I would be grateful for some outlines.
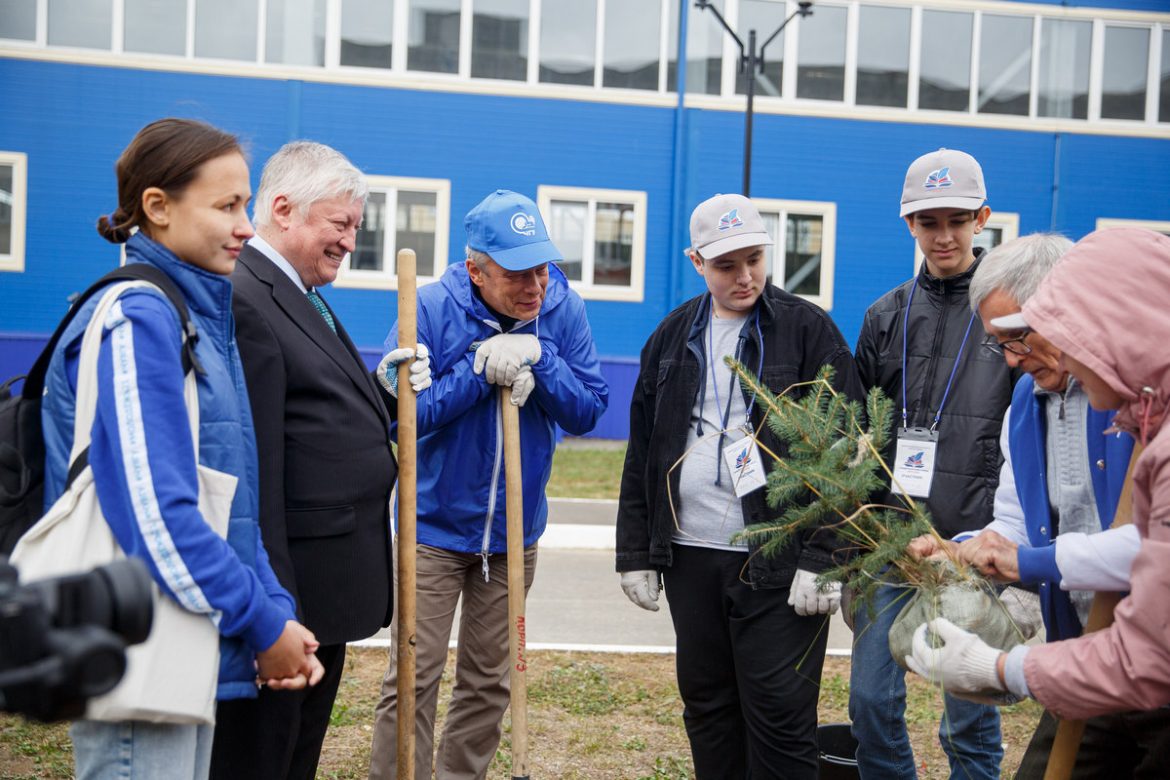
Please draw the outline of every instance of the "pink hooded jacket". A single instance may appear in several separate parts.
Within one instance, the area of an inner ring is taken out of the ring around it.
[[[1142,229],[1122,228],[1096,231],[1077,243],[1051,272],[1022,310],[1030,326],[1067,354],[1087,366],[1124,399],[1115,421],[1147,445],[1135,468],[1133,517],[1142,537],[1142,547],[1132,566],[1131,594],[1120,603],[1112,628],[1081,637],[1031,648],[1024,662],[1025,677],[1032,695],[1061,718],[1083,718],[1113,711],[1148,710],[1170,702],[1170,426],[1162,427],[1170,406],[1170,237]]]

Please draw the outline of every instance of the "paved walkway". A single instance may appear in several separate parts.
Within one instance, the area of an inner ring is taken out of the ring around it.
[[[613,556],[617,502],[613,500],[549,499],[549,526],[540,543],[537,573],[527,601],[528,648],[537,649],[570,649],[623,652],[674,652],[674,632],[665,598],[660,598],[661,610],[649,613],[628,601],[620,587]],[[830,621],[829,654],[848,655],[852,635],[838,614]],[[389,632],[387,628],[368,641],[378,644],[389,642]]]

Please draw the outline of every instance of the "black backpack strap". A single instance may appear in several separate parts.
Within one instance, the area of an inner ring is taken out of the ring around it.
[[[26,398],[38,398],[43,394],[45,378],[50,360],[61,337],[76,314],[89,299],[112,282],[127,280],[143,280],[155,285],[164,293],[176,310],[185,336],[182,360],[184,375],[193,369],[199,374],[205,373],[195,354],[195,346],[198,340],[198,332],[190,320],[186,301],[172,280],[161,270],[145,263],[132,263],[111,271],[95,282],[80,295],[57,327],[26,377],[21,394]]]

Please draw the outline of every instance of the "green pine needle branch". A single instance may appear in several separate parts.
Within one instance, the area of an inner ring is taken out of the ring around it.
[[[838,581],[856,591],[855,604],[868,604],[877,586],[891,577],[930,590],[958,580],[980,578],[972,569],[955,561],[943,567],[936,561],[915,559],[906,552],[909,541],[924,534],[938,535],[924,506],[905,495],[898,506],[873,503],[873,497],[883,494],[893,477],[880,454],[890,441],[894,403],[877,388],[870,391],[864,406],[838,393],[832,385],[833,367],[824,366],[815,380],[792,385],[779,395],[771,392],[745,366],[731,358],[724,359],[738,376],[742,385],[766,411],[766,423],[782,446],[782,453],[773,452],[758,441],[761,451],[773,460],[766,484],[766,503],[781,514],[771,520],[747,526],[736,538],[759,546],[759,554],[774,555],[792,542],[817,534],[834,533],[843,544],[835,567],[821,574],[820,583]]]

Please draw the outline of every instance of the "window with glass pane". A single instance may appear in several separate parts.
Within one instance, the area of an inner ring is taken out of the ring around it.
[[[1143,120],[1145,116],[1150,30],[1145,28],[1106,26],[1102,81],[1101,118]]]
[[[1032,28],[1032,18],[985,14],[982,18],[980,53],[978,111],[983,113],[1027,115],[1029,111]]]
[[[799,50],[797,54],[797,97],[841,101],[844,97],[844,73],[847,13],[846,8],[816,5],[812,16],[799,18]]]
[[[1083,119],[1087,119],[1090,45],[1092,23],[1087,21],[1056,20],[1044,18],[1041,24],[1041,39],[1039,57],[1038,116]]]
[[[186,41],[187,0],[124,0],[124,49],[128,52],[175,55],[180,56],[185,55]]]
[[[824,217],[819,214],[807,214],[762,211],[761,216],[768,234],[774,238],[774,244],[765,248],[766,275],[772,283],[791,293],[804,296],[819,296],[822,290],[821,277],[824,232]]]
[[[438,229],[438,194],[433,191],[396,190],[371,188],[365,207],[362,227],[358,233],[355,250],[350,256],[349,271],[396,273],[396,253],[402,249],[412,249],[416,255],[416,269],[419,277],[431,277],[436,275],[436,258]],[[392,210],[394,215],[393,222],[388,218]]]
[[[597,202],[595,216],[593,283],[599,285],[629,286],[631,282],[632,256],[634,236],[634,208],[632,204]]]
[[[0,165],[0,256],[10,255],[12,252],[13,238],[14,176],[13,165]]]
[[[541,23],[539,81],[549,83],[594,85],[597,4],[595,0],[543,0]]]
[[[970,79],[973,25],[973,14],[927,10],[922,11],[919,89],[918,107],[923,109],[957,111],[968,111],[970,103]]]
[[[737,33],[746,43],[751,29],[756,29],[758,45],[762,44],[783,22],[786,17],[786,3],[773,0],[741,0],[737,25]],[[782,31],[764,50],[765,63],[763,70],[756,74],[755,94],[779,97],[782,93],[782,83],[784,48],[784,35]],[[736,94],[746,94],[746,74],[736,73]]]
[[[910,8],[860,6],[856,88],[856,104],[863,105],[907,107],[910,36]]]
[[[972,248],[982,248],[987,251],[989,251],[1004,242],[1004,232],[1003,228],[995,227],[989,225],[984,227],[982,231],[974,235],[972,242]]]
[[[556,263],[569,280],[580,282],[582,279],[585,248],[586,223],[588,219],[588,203],[554,200],[550,204],[550,211],[548,225],[550,235],[563,255],[563,260]]]
[[[324,57],[325,0],[268,0],[267,7],[266,50],[266,62],[298,65],[323,66]]]
[[[382,271],[385,236],[387,199],[386,192],[373,191],[369,192],[365,205],[362,224],[357,234],[355,248],[350,257],[350,270]]]
[[[1158,122],[1170,122],[1170,30],[1164,30],[1162,36],[1160,76],[1160,95],[1158,117]]]
[[[399,190],[397,194],[397,217],[395,239],[395,252],[404,249],[413,249],[416,254],[416,271],[418,275],[427,277],[434,276],[436,267],[437,194],[433,192]]]
[[[457,73],[459,64],[460,16],[460,0],[409,0],[408,45],[408,70]]]
[[[49,45],[104,49],[111,49],[112,17],[112,0],[48,0],[47,17],[48,28],[47,32]]]
[[[759,211],[767,234],[773,238],[773,243],[765,246],[765,273],[768,281],[775,284],[774,274],[776,249],[776,242],[779,238],[780,214],[775,212]]]
[[[392,68],[392,53],[394,0],[342,0],[341,13],[340,65],[379,68]]]
[[[257,58],[256,48],[258,21],[257,0],[197,0],[195,26],[195,56],[202,57],[253,61]]]
[[[529,0],[474,0],[473,8],[472,55],[471,74],[475,77],[515,80],[525,80],[527,76],[528,32]]]
[[[37,0],[0,0],[0,38],[33,41],[36,35],[36,12]]]
[[[785,270],[784,289],[796,295],[819,295],[821,288],[820,270],[822,257],[823,219],[820,215],[788,214],[786,222],[785,243]]]
[[[659,0],[624,0],[615,12],[606,14],[604,35],[603,86],[636,89],[657,90],[659,74],[660,6]]]
[[[686,92],[698,94],[719,94],[721,90],[722,46],[722,37],[725,33],[711,13],[700,11],[688,2],[688,10]],[[678,33],[678,3],[671,0],[669,4],[667,91],[677,91]],[[710,4],[723,13],[725,6],[724,0],[713,0]]]

